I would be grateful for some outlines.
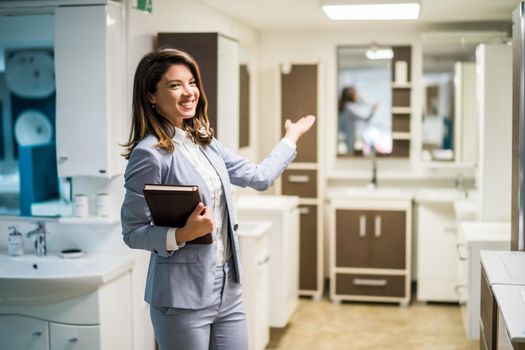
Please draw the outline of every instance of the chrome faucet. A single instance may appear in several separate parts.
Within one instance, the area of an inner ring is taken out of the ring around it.
[[[26,237],[30,238],[31,236],[38,235],[36,239],[34,244],[37,256],[45,256],[47,253],[47,237],[48,233],[46,230],[45,226],[45,222],[41,221],[43,222],[37,222],[37,228],[26,233]]]

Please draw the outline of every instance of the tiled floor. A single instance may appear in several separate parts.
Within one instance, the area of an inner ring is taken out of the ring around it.
[[[393,305],[344,302],[336,305],[325,298],[320,301],[313,301],[309,299],[300,299],[299,305],[288,327],[284,330],[272,329],[270,343],[266,349],[293,350],[377,350],[381,349],[396,350],[470,350],[479,349],[479,341],[471,341],[466,339],[459,307],[454,305],[412,303],[408,308],[402,308],[397,305]]]

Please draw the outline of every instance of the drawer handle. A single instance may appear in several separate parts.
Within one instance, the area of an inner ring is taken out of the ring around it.
[[[381,236],[381,218],[378,214],[376,217],[375,215],[375,223],[374,234],[376,238],[380,238]]]
[[[457,243],[456,246],[458,256],[460,261],[464,261],[468,260],[468,257],[464,256],[461,251],[461,247],[465,247],[465,244],[463,243]]]
[[[38,337],[42,336],[42,332],[40,331],[36,331],[32,333],[32,336],[37,337]]]
[[[262,259],[257,262],[257,266],[258,264],[259,266],[264,264],[268,262],[269,262],[270,258],[270,257],[268,254],[266,257]]]
[[[310,176],[306,175],[289,175],[288,177],[288,181],[294,183],[308,183],[310,180]]]
[[[376,286],[380,287],[388,285],[387,284],[387,280],[385,279],[366,279],[356,278],[353,280],[353,284],[359,286]]]
[[[366,217],[365,215],[361,215],[359,219],[359,236],[362,238],[366,236]]]
[[[302,215],[306,215],[310,213],[310,208],[306,207],[300,207],[299,209],[299,213]]]
[[[75,343],[79,341],[80,340],[76,337],[71,337],[73,338],[68,339],[68,342],[73,343]]]
[[[66,156],[62,156],[58,158],[58,162],[63,162],[68,160],[68,157]]]

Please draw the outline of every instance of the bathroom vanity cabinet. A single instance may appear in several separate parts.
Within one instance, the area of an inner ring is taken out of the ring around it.
[[[0,348],[5,349],[44,350],[86,349],[95,350],[132,349],[131,316],[130,273],[128,272],[109,283],[90,293],[66,300],[50,300],[34,302],[6,303],[0,300]]]
[[[278,124],[283,126],[287,118],[294,121],[309,114],[318,116],[311,130],[298,140],[297,149],[297,157],[281,177],[277,185],[279,195],[300,196],[299,275],[299,294],[305,296],[311,296],[315,299],[320,299],[323,293],[323,250],[323,213],[324,181],[323,168],[319,160],[322,159],[322,130],[323,119],[319,114],[318,96],[320,90],[320,65],[316,63],[296,63],[289,65],[282,64],[280,76],[281,99]]]
[[[395,200],[370,200],[342,199],[331,199],[330,210],[330,296],[333,301],[352,300],[397,302],[407,306],[410,299],[411,243],[411,201],[407,199]]]
[[[54,55],[55,55],[57,104],[56,109],[56,137],[58,172],[59,177],[84,176],[94,176],[111,177],[122,173],[125,166],[125,160],[120,154],[122,150],[119,145],[126,141],[128,128],[122,126],[129,125],[129,118],[124,110],[127,104],[125,83],[126,77],[124,27],[124,3],[109,2],[104,5],[69,6],[57,7],[54,13],[55,20]]]

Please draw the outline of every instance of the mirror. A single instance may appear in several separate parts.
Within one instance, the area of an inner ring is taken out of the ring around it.
[[[343,46],[337,48],[338,110],[337,156],[360,156],[378,153],[390,153],[392,149],[391,113],[392,99],[392,82],[391,63],[393,55],[392,49],[388,47],[353,47]]]
[[[53,15],[0,16],[0,195],[0,215],[21,216],[67,216],[71,215],[70,196],[70,180],[60,179],[57,174],[55,122],[56,104],[53,39],[54,21]]]
[[[422,50],[423,54],[422,67],[422,128],[421,132],[422,144],[422,161],[427,162],[469,163],[474,164],[477,160],[478,124],[477,120],[475,56],[476,47],[481,43],[499,41],[507,35],[502,32],[435,32],[422,34]]]

